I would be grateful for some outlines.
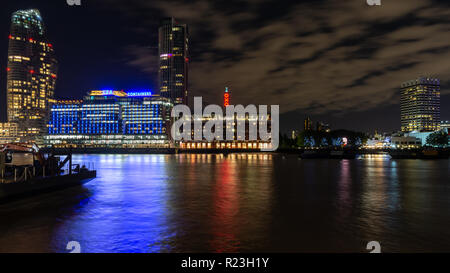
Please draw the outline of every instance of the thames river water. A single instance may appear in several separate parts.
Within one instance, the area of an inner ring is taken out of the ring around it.
[[[98,172],[98,178],[81,187],[73,188],[7,204],[0,205],[0,252],[69,252],[66,248],[68,241],[78,241],[82,252],[118,253],[129,252],[368,252],[365,247],[369,241],[379,241],[382,252],[417,252],[450,251],[450,160],[393,160],[383,155],[373,155],[354,160],[301,160],[297,157],[274,154],[252,154],[210,155],[181,154],[175,155],[74,155],[74,163],[93,162]]]

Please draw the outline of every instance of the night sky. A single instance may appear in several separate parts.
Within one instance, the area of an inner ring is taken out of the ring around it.
[[[450,0],[382,0],[382,7],[369,7],[364,0],[265,1],[261,0],[236,1],[200,0],[183,1],[161,0],[83,0],[80,7],[68,7],[65,0],[27,1],[2,1],[0,29],[1,107],[3,120],[5,115],[7,47],[11,13],[20,9],[36,8],[40,10],[46,26],[48,39],[54,46],[59,63],[59,69],[56,93],[57,98],[82,98],[90,89],[157,89],[157,31],[160,18],[171,16],[190,26],[191,40],[190,97],[203,96],[203,102],[220,104],[225,86],[229,86],[232,92],[232,104],[280,104],[282,130],[301,128],[305,115],[329,123],[333,129],[342,128],[373,132],[398,130],[400,126],[399,87],[402,82],[422,75],[440,77],[442,93],[441,107],[442,119],[450,119],[450,31]]]

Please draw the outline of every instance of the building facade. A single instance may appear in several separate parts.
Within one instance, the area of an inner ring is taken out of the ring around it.
[[[199,149],[234,149],[251,150],[268,149],[272,148],[271,140],[262,140],[260,135],[258,134],[259,122],[257,117],[252,117],[247,113],[241,117],[235,114],[231,117],[223,117],[214,115],[197,117],[191,116],[186,118],[191,121],[191,140],[183,140],[176,144],[182,149],[198,150]],[[220,123],[223,129],[222,135],[217,135],[215,139],[209,142],[202,133],[210,121]],[[272,123],[271,114],[269,113],[267,117],[267,128],[268,132],[272,132]],[[195,134],[202,135],[202,140],[196,140]],[[227,137],[227,131],[232,132],[231,140]],[[237,132],[243,129],[242,136]],[[196,128],[195,123],[197,122],[200,126]]]
[[[107,90],[99,91],[92,91],[81,101],[59,101],[52,106],[50,118],[48,125],[48,134],[45,138],[45,145],[59,147],[100,147],[131,148],[164,147],[169,145],[169,134],[171,123],[171,112],[173,105],[170,99],[154,96],[149,92],[130,92]]]
[[[414,148],[418,148],[422,147],[422,140],[419,138],[412,136],[393,136],[392,138],[391,136],[390,148],[399,149],[403,149],[407,148],[409,149]]]
[[[0,123],[0,144],[19,142],[20,140],[18,137],[18,124],[16,123]]]
[[[177,23],[174,18],[167,18],[162,20],[159,29],[159,90],[161,96],[172,99],[175,104],[187,104],[188,88],[188,77],[189,55],[189,35],[187,25]]]
[[[440,112],[440,83],[439,79],[426,77],[420,77],[414,80],[405,82],[401,85],[401,131],[406,132],[418,131],[421,132],[430,132],[439,130],[441,121]]]
[[[53,100],[57,74],[57,62],[54,53],[53,45],[49,43],[45,35],[45,27],[41,16],[38,10],[32,9],[28,10],[20,10],[13,13],[9,38],[7,70],[7,109],[8,123],[17,123],[17,133],[21,141],[35,141],[45,133],[47,119],[51,104]]]

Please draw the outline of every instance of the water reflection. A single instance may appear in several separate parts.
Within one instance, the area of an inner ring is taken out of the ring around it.
[[[95,193],[85,205],[83,212],[64,221],[55,231],[54,244],[57,251],[61,251],[61,241],[67,241],[74,240],[80,242],[86,252],[158,252],[170,250],[164,241],[170,240],[170,234],[168,230],[167,215],[168,177],[166,169],[166,155],[154,155],[150,156],[142,155],[100,155],[96,156],[80,156],[74,157],[74,161],[94,160],[98,169],[98,177],[93,183],[89,183],[86,187]]]
[[[216,170],[215,185],[213,191],[213,200],[214,212],[211,221],[211,230],[213,238],[211,242],[211,248],[215,250],[215,252],[237,252],[240,243],[237,237],[237,229],[240,223],[235,223],[236,219],[235,215],[239,212],[239,202],[236,181],[236,162],[232,159],[216,164]]]
[[[80,241],[83,252],[244,252],[248,251],[311,252],[364,252],[368,241],[381,241],[383,251],[450,251],[450,233],[447,228],[450,223],[450,210],[449,161],[393,160],[386,156],[365,156],[358,160],[300,160],[295,156],[282,157],[275,154],[232,154],[225,156],[221,154],[181,154],[177,155],[79,155],[74,157],[74,163],[92,162],[98,170],[98,178],[82,187],[49,194],[0,206],[0,224],[0,252],[64,252],[68,241]]]
[[[350,216],[352,204],[351,194],[351,190],[352,180],[350,166],[351,164],[349,160],[343,160],[339,163],[341,164],[340,170],[341,172],[338,184],[338,203],[339,217],[345,219]]]

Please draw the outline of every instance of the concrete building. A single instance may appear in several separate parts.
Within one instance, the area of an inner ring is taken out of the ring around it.
[[[391,142],[390,147],[393,148],[397,149],[414,148],[418,148],[422,147],[422,142],[420,138],[409,136],[395,136],[391,137]]]

